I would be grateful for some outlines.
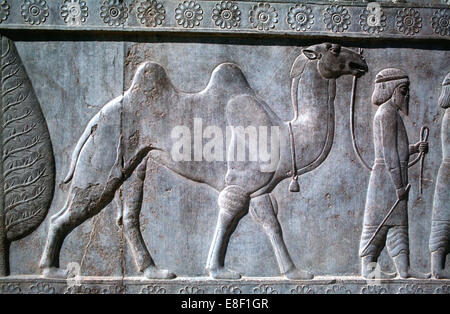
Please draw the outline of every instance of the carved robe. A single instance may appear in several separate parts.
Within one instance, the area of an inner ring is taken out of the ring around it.
[[[433,210],[433,215],[432,217],[433,221],[445,221],[450,222],[450,190],[449,192],[450,184],[450,109],[446,109],[442,122],[441,134],[442,140],[442,145],[443,157],[442,162],[439,169],[434,197]]]
[[[371,173],[367,195],[365,208],[364,221],[364,226],[378,226],[387,214],[397,199],[396,189],[404,187],[408,184],[408,164],[410,152],[408,138],[402,118],[395,107],[389,103],[385,103],[379,107],[375,116],[373,124],[373,128],[375,155],[375,162]],[[407,226],[408,222],[407,204],[407,200],[402,200],[397,206],[394,211],[386,222],[384,226]]]
[[[450,109],[447,108],[443,118],[441,131],[443,158],[439,170],[436,185],[433,204],[432,223],[429,245],[430,251],[434,252],[438,250],[447,250],[449,249],[448,245],[450,236],[450,194],[449,190],[450,184]]]

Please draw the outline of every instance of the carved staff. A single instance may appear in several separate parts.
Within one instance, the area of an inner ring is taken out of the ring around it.
[[[424,160],[425,156],[425,152],[420,152],[420,164],[419,183],[419,195],[422,195],[423,179]],[[422,142],[426,142],[428,139],[429,132],[429,128],[425,126],[424,125],[421,129],[420,136],[420,141]]]
[[[398,197],[396,201],[393,205],[386,216],[384,218],[380,224],[377,228],[372,236],[362,251],[362,255],[364,255],[367,249],[373,241],[380,230],[384,225],[391,215],[392,213],[400,202],[402,200],[399,198]],[[410,190],[411,186],[412,185],[408,184],[405,189],[405,194],[408,194],[409,190]]]

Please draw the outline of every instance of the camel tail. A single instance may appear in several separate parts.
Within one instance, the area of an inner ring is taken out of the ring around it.
[[[90,121],[84,131],[77,143],[77,144],[72,154],[71,158],[71,162],[69,170],[63,182],[68,183],[73,177],[80,153],[85,144],[91,135],[95,130],[97,127],[99,119],[100,113],[100,112],[94,116]]]

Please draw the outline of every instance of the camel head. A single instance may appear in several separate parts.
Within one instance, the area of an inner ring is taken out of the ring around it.
[[[295,77],[301,74],[303,71],[306,61],[317,61],[317,69],[321,76],[326,79],[336,79],[343,75],[352,75],[359,77],[366,73],[368,70],[367,64],[363,57],[358,53],[342,46],[338,44],[326,43],[314,45],[302,50],[302,55],[297,58],[292,67],[291,72],[291,77]]]

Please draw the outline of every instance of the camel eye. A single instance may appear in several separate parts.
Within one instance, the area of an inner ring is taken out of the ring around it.
[[[329,50],[332,54],[336,56],[339,55],[340,51],[340,49],[336,47],[331,47]]]

